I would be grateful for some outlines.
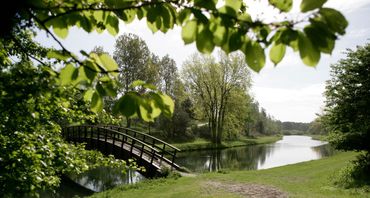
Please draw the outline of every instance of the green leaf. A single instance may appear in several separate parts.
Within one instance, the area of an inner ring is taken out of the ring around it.
[[[286,51],[286,47],[285,45],[280,43],[281,44],[276,44],[275,41],[272,45],[272,46],[270,50],[269,57],[270,55],[270,60],[276,65],[282,60],[284,56]]]
[[[194,4],[195,6],[205,8],[210,10],[214,10],[216,7],[217,0],[194,0]]]
[[[311,66],[316,66],[318,62],[320,59],[320,51],[318,50],[316,46],[314,46],[310,40],[304,33],[301,32],[298,34],[299,38],[298,43],[300,56],[302,60],[306,65]]]
[[[341,13],[334,9],[328,8],[321,8],[319,12],[324,18],[327,23],[328,27],[333,31],[338,33],[342,35],[345,34],[345,29],[346,29],[348,25],[348,21],[346,19]]]
[[[160,96],[162,99],[164,105],[164,109],[163,107],[162,112],[165,116],[170,117],[171,117],[174,111],[174,102],[168,95],[164,94],[160,94]]]
[[[145,121],[150,122],[154,122],[154,118],[159,116],[161,112],[161,109],[155,104],[155,100],[154,100],[151,98],[142,98],[144,99],[140,100],[139,107],[139,116]]]
[[[94,17],[93,16],[90,12],[84,11],[80,13],[82,14],[77,18],[75,18],[79,21],[78,22],[79,27],[81,27],[87,32],[91,32],[94,28],[94,22],[96,22],[92,20],[91,21],[90,16]]]
[[[136,80],[132,82],[130,86],[130,88],[134,88],[138,86],[142,86],[142,85],[146,84],[145,81],[140,80]]]
[[[119,113],[127,117],[131,117],[131,116],[135,115],[139,108],[138,103],[140,101],[140,97],[136,95],[138,94],[134,92],[128,92],[119,99],[115,104],[113,108],[113,113],[117,114]]]
[[[95,91],[94,90],[90,88],[91,89],[86,90],[84,94],[84,98],[83,98],[85,102],[90,102],[92,99],[92,97]]]
[[[190,20],[183,26],[182,31],[182,39],[184,40],[185,44],[188,44],[194,42],[196,38],[197,28],[197,22],[194,20]]]
[[[307,36],[316,47],[322,52],[330,54],[334,48],[335,42],[335,35],[333,35],[333,33],[328,30],[328,27],[323,24],[316,22],[315,22],[310,25],[306,26],[304,29],[304,31]]]
[[[73,84],[76,85],[79,83],[86,82],[86,83],[91,84],[92,82],[87,76],[85,71],[85,67],[82,66],[77,69],[78,70],[78,74],[77,78],[73,81]]]
[[[229,38],[228,47],[228,52],[232,52],[237,50],[241,48],[243,44],[243,40],[244,36],[241,32],[237,31],[231,31],[233,32],[228,34],[231,34]]]
[[[103,66],[106,70],[107,71],[116,71],[118,68],[118,66],[114,59],[109,56],[108,54],[104,53],[102,54],[100,54],[99,57],[100,60],[102,65],[100,66]]]
[[[64,39],[67,37],[68,33],[68,27],[59,27],[53,26],[53,30],[56,35],[61,38]]]
[[[66,67],[63,68],[60,73],[59,77],[61,85],[66,85],[72,82],[74,73],[76,73],[74,72],[78,70],[71,64],[67,64]]]
[[[89,83],[93,82],[98,73],[95,71],[94,71],[90,68],[86,66],[80,66],[82,67],[87,78]]]
[[[147,25],[152,32],[155,33],[159,30],[157,27],[156,23],[155,22],[151,22],[147,20]]]
[[[108,15],[106,22],[106,27],[109,33],[114,36],[118,34],[119,30],[119,21],[117,17],[116,16]]]
[[[282,44],[288,45],[293,48],[294,51],[297,51],[298,49],[298,33],[297,31],[290,28],[282,28],[275,34],[274,39],[274,40],[276,43],[277,44],[284,43]]]
[[[317,8],[321,8],[323,5],[327,0],[302,0],[300,7],[300,8],[302,12],[306,12]]]
[[[155,85],[147,83],[146,83],[142,86],[145,88],[152,90],[157,90],[157,87]]]
[[[60,60],[65,61],[71,57],[68,54],[61,50],[52,50],[47,52],[47,57],[50,58],[54,58]]]
[[[96,113],[102,111],[103,107],[103,101],[102,96],[99,95],[98,92],[94,92],[92,96],[91,105],[91,110]]]
[[[227,37],[228,33],[227,30],[224,26],[213,23],[212,24],[213,28],[210,28],[213,33],[213,41],[216,45],[220,46],[224,44],[227,40],[228,36]]]
[[[100,96],[106,96],[107,94],[104,88],[101,83],[99,83],[96,85],[96,89]]]
[[[245,55],[246,61],[249,67],[255,71],[258,72],[264,67],[265,63],[265,55],[264,50],[257,42],[248,40],[244,45],[243,47],[243,51]]]
[[[203,26],[198,33],[196,37],[196,45],[198,50],[203,53],[212,53],[213,50],[215,46],[213,42],[213,33],[209,30],[207,26]]]
[[[238,16],[238,20],[240,20],[246,22],[252,22],[252,20],[251,16],[247,13],[243,13],[239,15]]]
[[[123,15],[117,15],[124,21],[125,21],[126,24],[128,24],[134,21],[136,14],[136,9],[127,9],[123,11],[122,14]]]
[[[107,82],[109,83],[103,83],[103,87],[107,96],[114,97],[118,96],[117,95],[117,92],[113,83],[111,82]]]
[[[181,10],[178,14],[177,19],[176,17],[177,23],[177,24],[182,26],[184,22],[188,20],[190,18],[191,12],[189,9],[185,9]]]
[[[269,0],[269,3],[280,10],[280,11],[285,12],[289,12],[291,10],[293,2],[292,0]]]

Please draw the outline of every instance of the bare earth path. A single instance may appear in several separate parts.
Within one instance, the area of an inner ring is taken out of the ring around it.
[[[204,186],[209,188],[210,187],[216,190],[222,190],[228,192],[237,194],[243,197],[254,198],[288,198],[287,194],[274,187],[266,185],[255,184],[239,183],[234,183],[214,181],[208,181],[203,184]]]

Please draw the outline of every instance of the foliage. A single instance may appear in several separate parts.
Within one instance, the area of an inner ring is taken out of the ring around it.
[[[228,106],[233,91],[237,89],[237,90],[242,92],[247,90],[250,85],[250,73],[243,60],[243,56],[239,54],[232,54],[228,56],[224,54],[220,53],[220,61],[216,62],[214,58],[210,56],[201,56],[196,54],[185,63],[183,67],[183,78],[187,86],[194,98],[194,101],[200,106],[208,121],[209,131],[212,135],[212,141],[215,143],[221,143],[224,128],[225,120],[229,115],[229,110],[230,106]]]
[[[247,123],[249,107],[251,100],[250,96],[242,89],[236,89],[231,91],[229,100],[226,107],[228,112],[227,116],[225,116],[225,120],[224,127],[225,132],[224,139],[227,140],[235,140],[240,139],[241,136],[246,134],[245,133]]]
[[[0,72],[0,88],[1,92],[0,103],[0,151],[0,194],[4,196],[16,196],[31,193],[32,196],[37,190],[53,188],[59,185],[60,181],[60,175],[71,172],[75,173],[79,173],[101,165],[123,166],[127,165],[124,161],[116,160],[112,157],[106,158],[100,153],[93,151],[85,151],[82,145],[73,146],[64,142],[60,134],[61,126],[68,123],[79,122],[94,122],[98,121],[96,116],[88,110],[88,106],[83,102],[82,98],[78,99],[76,96],[76,90],[72,89],[65,89],[58,86],[54,71],[46,66],[42,66],[34,67],[31,62],[24,60],[13,65],[2,65]]]
[[[335,185],[345,188],[352,188],[361,187],[370,192],[370,175],[368,174],[370,171],[370,157],[369,153],[363,153],[359,155],[358,155],[355,161],[354,159],[351,164],[344,168],[337,174],[334,176],[333,181]]]
[[[322,135],[326,135],[327,133],[327,132],[323,124],[323,122],[321,116],[320,116],[315,119],[315,120],[311,122],[309,128],[308,127],[307,133],[311,134],[315,134],[317,135],[321,134]]]
[[[327,83],[325,94],[326,98],[323,120],[326,128],[329,132],[329,141],[338,149],[347,150],[364,151],[364,153],[360,154],[357,159],[352,165],[342,172],[340,181],[346,187],[351,187],[364,184],[370,185],[370,179],[369,175],[370,169],[370,115],[369,111],[370,107],[370,101],[369,97],[370,93],[370,45],[369,43],[359,47],[354,51],[348,49],[346,58],[341,60],[336,64],[331,65],[331,78]]]
[[[123,34],[117,38],[113,58],[117,63],[120,70],[125,72],[120,72],[118,77],[119,87],[119,93],[123,94],[126,92],[134,90],[129,86],[136,80],[141,80],[150,83],[153,83],[148,81],[147,76],[150,58],[150,52],[144,40],[136,35],[132,34]]]
[[[146,19],[148,28],[155,32],[160,31],[165,33],[176,26],[182,27],[182,38],[186,44],[195,42],[199,51],[205,53],[211,53],[216,46],[228,53],[239,50],[245,54],[245,60],[250,68],[256,71],[262,69],[266,61],[265,50],[271,45],[270,58],[276,64],[282,60],[286,46],[290,47],[295,51],[299,51],[300,56],[304,63],[310,66],[315,66],[319,60],[321,53],[332,53],[337,37],[344,34],[348,23],[343,15],[334,9],[324,7],[326,0],[315,1],[309,0],[303,0],[300,6],[303,18],[290,19],[282,16],[283,20],[269,21],[264,21],[258,18],[251,19],[248,6],[241,0],[219,2],[215,0],[204,1],[192,0],[187,1],[179,0],[172,1],[154,0],[143,1],[139,0],[127,1],[101,0],[65,0],[61,2],[54,0],[23,0],[10,3],[3,11],[1,27],[2,31],[0,37],[7,40],[14,40],[17,31],[24,29],[37,29],[45,31],[59,44],[60,49],[48,52],[48,58],[57,60],[65,66],[60,75],[61,84],[81,84],[92,89],[85,90],[86,100],[91,102],[91,109],[96,112],[103,110],[103,96],[117,96],[117,87],[113,84],[119,72],[126,72],[120,70],[114,60],[105,54],[88,53],[81,51],[82,59],[65,48],[58,38],[67,38],[70,27],[76,26],[89,33],[95,31],[100,33],[106,30],[113,35],[119,34],[119,22],[131,23],[136,19]],[[151,94],[126,93],[117,102],[118,112],[127,116],[138,116],[147,121],[151,121],[162,112],[170,115],[173,110],[172,101],[162,94],[154,89],[150,89]],[[293,1],[279,0],[268,1],[270,7],[275,8],[283,15],[291,10]],[[1,62],[9,61],[9,52],[1,48],[0,57]],[[136,105],[123,105],[122,101],[128,102]],[[32,57],[32,53],[26,55]]]
[[[370,44],[365,45],[357,48],[356,51],[348,50],[347,53],[347,58],[340,60],[338,63],[331,66],[331,79],[327,82],[325,94],[326,96],[325,108],[323,120],[327,129],[330,134],[330,141],[336,148],[346,150],[366,151],[370,153],[370,115],[369,111],[370,107],[370,101],[369,97],[370,93]]]
[[[268,115],[268,114],[264,108],[260,108],[258,102],[254,101],[250,101],[249,108],[247,114],[245,134],[247,136],[272,135],[270,134],[280,134],[282,126],[282,124],[279,120],[275,120],[272,116]]]

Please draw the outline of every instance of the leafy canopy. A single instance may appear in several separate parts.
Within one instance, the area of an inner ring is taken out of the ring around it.
[[[271,46],[269,55],[272,62],[277,65],[284,57],[286,47],[291,47],[294,51],[298,51],[301,58],[306,65],[314,66],[318,63],[321,53],[331,54],[337,37],[344,34],[348,23],[343,15],[334,9],[324,7],[326,0],[302,0],[300,7],[302,13],[308,16],[299,21],[286,19],[279,21],[267,22],[257,19],[252,19],[245,3],[241,0],[227,0],[223,1],[213,0],[204,1],[196,0],[148,0],[144,1],[138,0],[123,1],[109,0],[66,0],[62,1],[50,0],[24,0],[17,2],[12,1],[5,11],[2,26],[1,38],[10,39],[17,28],[37,28],[45,31],[60,44],[60,50],[54,50],[48,53],[48,58],[57,60],[67,66],[60,72],[60,81],[62,85],[70,84],[87,86],[93,88],[86,91],[85,98],[91,101],[92,110],[97,112],[102,109],[104,96],[115,96],[117,91],[114,81],[120,71],[114,60],[105,54],[101,55],[82,51],[83,59],[67,50],[59,40],[67,37],[71,26],[76,26],[88,32],[96,31],[100,33],[106,30],[113,35],[117,35],[119,31],[119,22],[130,23],[135,19],[146,19],[148,28],[154,32],[160,31],[165,33],[176,26],[182,27],[182,38],[186,44],[195,43],[199,51],[205,53],[211,53],[217,46],[227,53],[239,50],[245,54],[245,59],[249,67],[258,72],[262,69],[266,61],[265,50]],[[122,96],[119,101],[131,101],[131,105],[118,104],[116,105],[127,110],[119,110],[123,115],[136,115],[148,121],[157,116],[159,112],[166,112],[170,114],[173,110],[172,101],[159,91],[155,89],[148,89],[150,93],[143,96],[137,92]],[[293,4],[293,0],[269,0],[269,5],[283,13],[290,12]],[[0,58],[2,62],[9,61],[6,51],[1,51]],[[296,25],[301,23],[306,25],[302,28]]]
[[[347,58],[341,60],[337,63],[331,66],[331,74],[332,78],[327,82],[325,94],[326,96],[326,102],[325,113],[323,120],[327,128],[331,135],[331,141],[338,149],[359,151],[363,150],[369,152],[370,150],[370,115],[369,111],[370,107],[370,101],[369,97],[370,93],[370,44],[359,47],[354,51],[350,50],[347,51]]]

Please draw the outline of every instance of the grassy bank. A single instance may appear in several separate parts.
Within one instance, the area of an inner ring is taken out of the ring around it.
[[[313,140],[327,141],[327,137],[329,136],[325,135],[321,135],[313,134],[308,134],[308,136],[312,137]]]
[[[350,160],[354,159],[355,153],[339,153],[337,155],[319,160],[306,162],[264,170],[252,171],[239,171],[223,173],[212,173],[202,174],[195,177],[183,177],[176,179],[164,179],[152,180],[129,186],[122,186],[111,190],[93,195],[94,198],[111,197],[174,197],[178,198],[185,197],[242,197],[242,192],[228,187],[232,185],[241,187],[245,186],[258,185],[267,187],[272,189],[276,189],[281,192],[290,197],[334,197],[338,198],[347,197],[370,197],[370,195],[360,191],[341,189],[333,186],[330,178],[346,165]],[[219,186],[210,185],[215,183]]]
[[[178,143],[172,144],[181,150],[184,151],[194,150],[215,149],[220,149],[233,147],[237,147],[250,145],[261,144],[266,144],[275,142],[281,139],[283,137],[281,136],[261,136],[263,137],[251,138],[246,138],[244,137],[238,140],[234,141],[225,141],[221,144],[214,144],[207,140],[201,139],[196,139],[195,141],[191,142],[182,143]]]

